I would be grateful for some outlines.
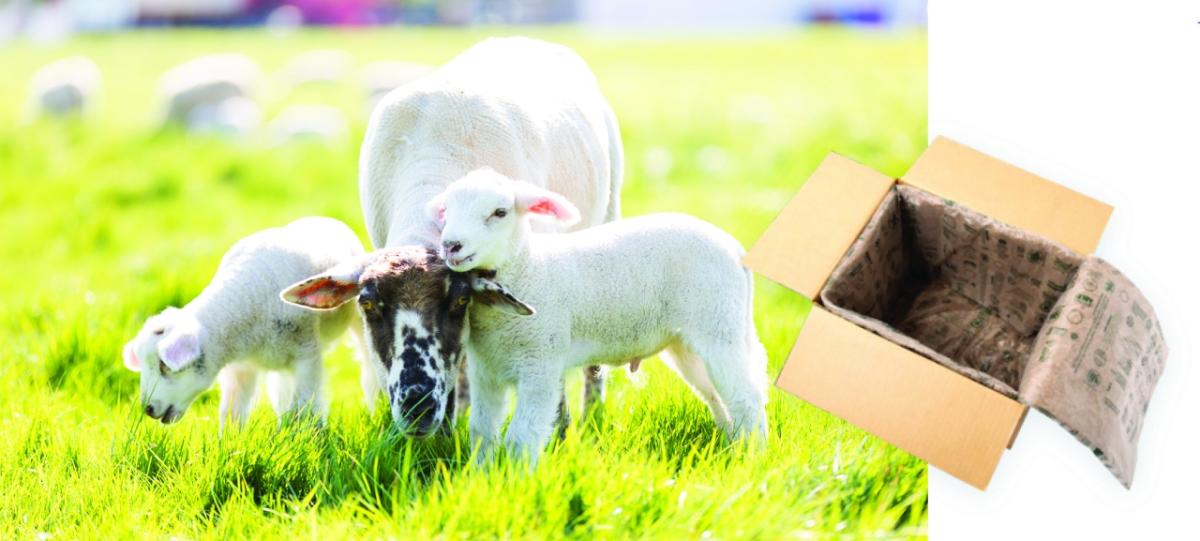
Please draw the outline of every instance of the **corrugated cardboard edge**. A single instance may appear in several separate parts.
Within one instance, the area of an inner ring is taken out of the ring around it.
[[[829,154],[743,258],[744,265],[770,279],[813,299],[896,181],[872,169],[837,154]]]
[[[781,388],[881,438],[981,490],[986,488],[1004,450],[1012,440],[1025,414],[1026,407],[818,307],[814,306],[776,383]]]
[[[978,212],[1018,228],[1041,234],[1083,254],[1093,254],[1113,209],[1111,206],[946,138],[938,136],[903,177],[902,182],[965,205]]]

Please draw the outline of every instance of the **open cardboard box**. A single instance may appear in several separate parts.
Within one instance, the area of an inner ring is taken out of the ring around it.
[[[901,180],[894,180],[834,153],[827,157],[745,257],[746,266],[814,300],[813,308],[778,379],[776,385],[872,433],[979,489],[985,489],[1005,448],[1011,446],[1030,405],[1054,418],[1091,450],[1127,488],[1132,480],[1142,419],[1168,353],[1154,311],[1134,285],[1111,265],[1091,255],[1112,211],[1109,206],[949,140],[938,137]]]

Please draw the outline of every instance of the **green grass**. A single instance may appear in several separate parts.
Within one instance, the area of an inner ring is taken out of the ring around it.
[[[757,454],[728,448],[699,401],[660,363],[649,361],[637,375],[616,371],[604,421],[572,430],[531,473],[505,464],[484,471],[470,467],[463,423],[454,437],[411,441],[390,433],[383,414],[370,418],[360,400],[350,349],[341,346],[328,360],[333,406],[328,427],[277,426],[265,405],[246,429],[217,437],[216,391],[206,393],[179,424],[163,428],[136,412],[137,378],[121,366],[119,349],[151,312],[186,302],[205,285],[225,248],[242,235],[304,215],[333,215],[363,232],[356,190],[357,151],[365,121],[356,85],[332,85],[288,95],[278,85],[268,90],[267,115],[288,102],[317,101],[338,105],[354,119],[345,145],[270,147],[253,138],[242,143],[147,132],[155,78],[170,65],[209,51],[245,51],[272,72],[294,54],[311,48],[342,47],[364,61],[391,57],[438,64],[490,32],[486,30],[308,32],[282,38],[250,32],[141,33],[93,37],[49,49],[19,45],[0,52],[0,359],[0,538],[203,538],[389,537],[404,538],[686,538],[923,537],[927,520],[926,469],[920,461],[789,395],[772,390],[769,407],[771,443]],[[684,211],[721,225],[749,246],[830,149],[897,176],[913,161],[925,142],[925,39],[923,34],[815,32],[722,37],[607,35],[562,29],[528,32],[571,44],[590,62],[621,121],[627,155],[625,209],[629,215],[668,210]],[[71,124],[18,124],[27,79],[37,65],[83,51],[100,63],[106,80],[103,113]],[[809,306],[800,296],[760,279],[756,300],[758,330],[770,354],[771,376],[778,372]]]

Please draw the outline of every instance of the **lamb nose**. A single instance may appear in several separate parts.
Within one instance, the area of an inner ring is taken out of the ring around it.
[[[462,246],[461,242],[453,241],[447,241],[443,243],[443,247],[445,251],[448,255],[455,254],[461,250]]]
[[[144,410],[145,414],[149,416],[154,417],[154,407],[151,405],[147,404],[144,408]]]

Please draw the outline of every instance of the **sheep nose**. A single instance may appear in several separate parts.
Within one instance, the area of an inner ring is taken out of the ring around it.
[[[155,417],[155,409],[153,405],[148,404],[144,406],[144,411],[146,415],[151,417]]]
[[[447,255],[452,255],[458,253],[462,248],[462,243],[457,241],[444,241],[443,244],[443,249]]]

